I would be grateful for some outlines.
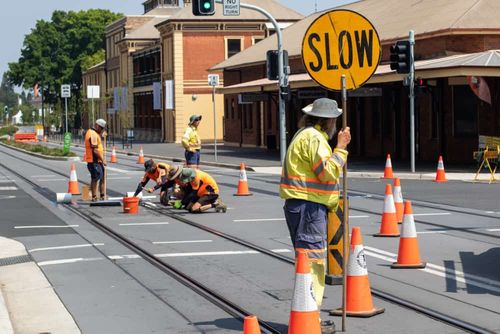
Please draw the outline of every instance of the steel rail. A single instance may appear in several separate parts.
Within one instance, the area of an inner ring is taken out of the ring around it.
[[[377,297],[413,311],[420,313],[449,325],[472,333],[483,334],[494,334],[494,332],[489,330],[442,313],[393,295],[372,287],[371,290],[373,295]],[[168,212],[164,209],[155,208],[147,205],[146,208],[169,217],[186,223],[194,227],[201,228],[206,231],[241,245],[263,253],[283,262],[293,265],[295,265],[294,259],[281,255],[247,241],[220,231],[210,228],[198,223],[189,220],[174,213]],[[49,168],[42,166],[37,166],[49,170]]]

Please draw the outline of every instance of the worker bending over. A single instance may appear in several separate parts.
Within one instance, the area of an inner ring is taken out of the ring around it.
[[[168,189],[174,185],[174,182],[168,182],[168,174],[171,167],[168,163],[160,162],[156,163],[152,158],[144,163],[145,173],[143,178],[139,184],[134,195],[134,197],[138,195],[144,188],[149,181],[152,180],[156,182],[156,185],[152,188],[145,189],[148,193],[152,193],[157,190],[161,188],[160,195],[160,202],[164,205],[168,205]]]
[[[208,210],[211,208],[215,208],[216,212],[226,212],[227,208],[225,204],[222,203],[220,199],[218,186],[215,180],[207,173],[202,171],[189,168],[184,168],[179,166],[172,169],[169,174],[169,181],[175,181],[179,184],[183,191],[182,203],[185,208],[192,213],[200,213]]]

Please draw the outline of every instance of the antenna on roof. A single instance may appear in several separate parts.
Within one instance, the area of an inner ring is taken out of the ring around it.
[[[314,10],[316,14],[317,11],[317,0],[315,0],[315,9]]]

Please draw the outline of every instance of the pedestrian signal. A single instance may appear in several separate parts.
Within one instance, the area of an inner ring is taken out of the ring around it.
[[[194,16],[211,16],[215,14],[215,0],[193,0],[192,11]]]
[[[396,70],[397,73],[406,73],[404,74],[410,73],[412,62],[410,48],[410,42],[406,40],[404,41],[397,41],[396,44],[390,47],[390,66],[391,70]]]

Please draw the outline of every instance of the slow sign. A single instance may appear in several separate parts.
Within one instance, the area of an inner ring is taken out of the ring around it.
[[[333,10],[321,15],[309,26],[302,43],[302,57],[305,68],[311,77],[320,85],[329,90],[341,90],[341,77],[344,73],[346,77],[346,89],[351,90],[362,86],[375,72],[381,58],[381,48],[378,33],[372,24],[361,14],[347,10]]]

